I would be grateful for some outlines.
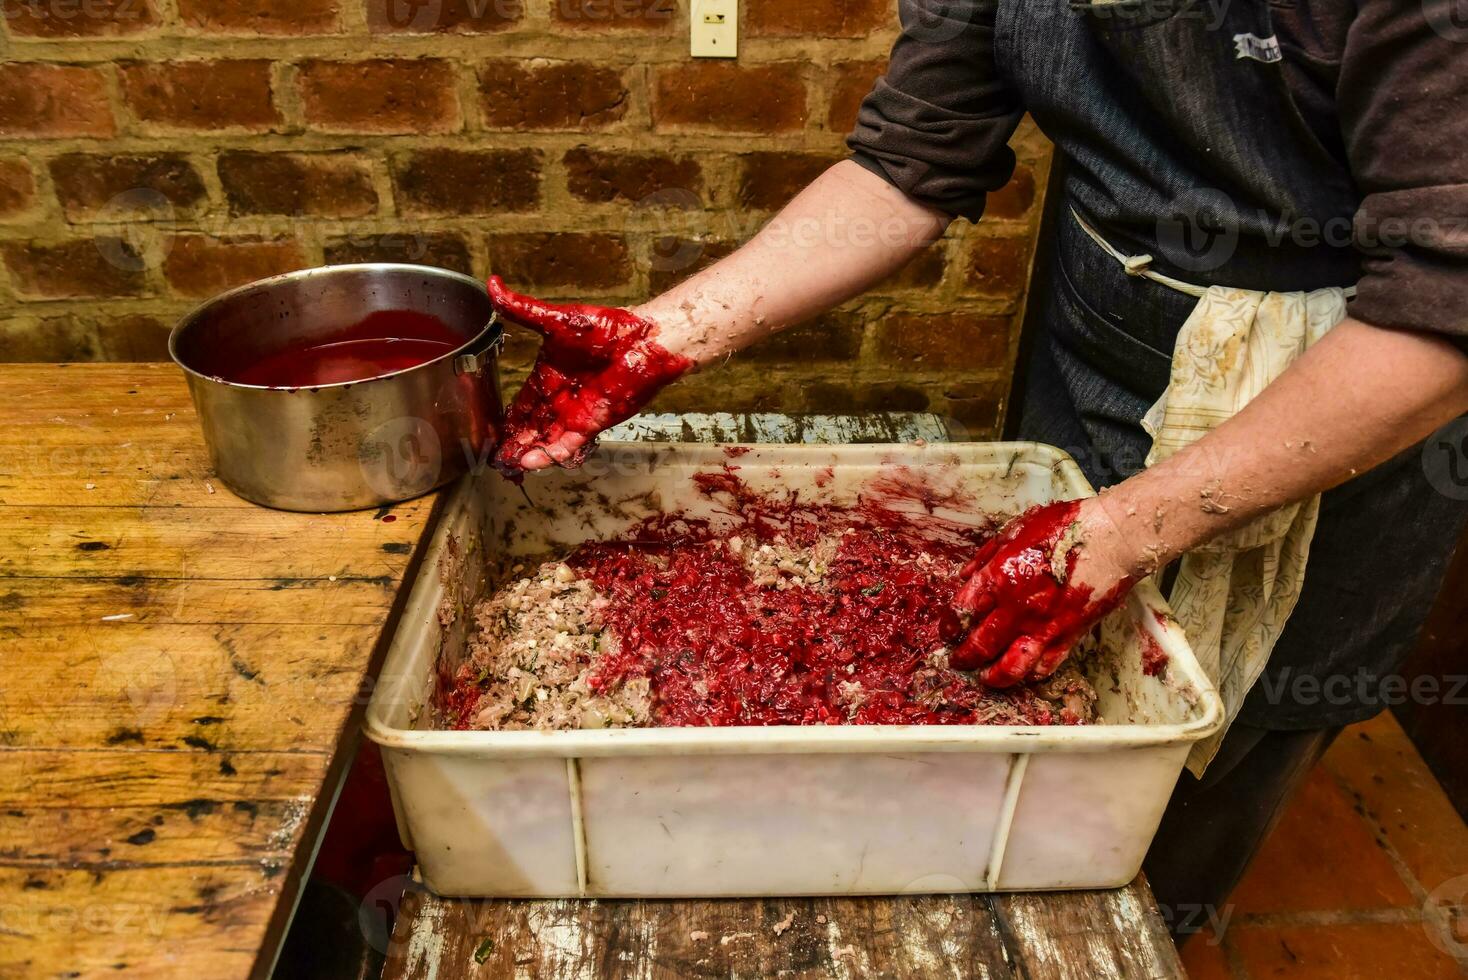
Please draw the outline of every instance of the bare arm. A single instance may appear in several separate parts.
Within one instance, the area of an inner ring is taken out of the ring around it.
[[[885,181],[853,162],[841,161],[819,176],[747,243],[730,256],[631,311],[657,325],[659,342],[701,365],[746,346],[778,330],[812,318],[857,295],[894,272],[942,235],[951,218],[911,199]]]
[[[1340,323],[1238,413],[1202,439],[1099,497],[1091,519],[1114,541],[1117,561],[1144,575],[1193,547],[1275,508],[1329,489],[1397,454],[1468,409],[1468,355],[1451,342],[1431,334],[1383,329],[1349,318]]]
[[[1446,339],[1425,333],[1389,330],[1348,319],[1335,327],[1236,415],[1172,457],[1088,500],[1051,505],[1018,518],[965,570],[968,578],[954,603],[972,618],[970,631],[953,653],[952,664],[965,669],[982,668],[985,682],[1000,687],[1045,676],[1063,660],[1075,642],[1098,619],[1121,602],[1133,583],[1189,550],[1278,507],[1327,490],[1395,455],[1468,409],[1468,355]]]

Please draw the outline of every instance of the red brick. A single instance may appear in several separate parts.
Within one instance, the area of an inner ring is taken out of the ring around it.
[[[334,132],[392,133],[447,133],[460,129],[457,83],[451,63],[440,59],[377,59],[364,61],[308,61],[299,68],[299,80],[304,116],[311,127]]]
[[[97,318],[97,331],[105,359],[115,361],[144,362],[162,362],[170,359],[167,347],[171,324],[148,315],[109,315]]]
[[[875,287],[875,291],[913,289],[931,289],[941,284],[946,268],[946,255],[941,243],[935,243],[912,260],[903,268]]]
[[[727,241],[708,241],[666,236],[653,241],[649,275],[649,286],[652,294],[657,295],[733,252],[738,245]]]
[[[978,238],[971,241],[965,272],[965,291],[980,296],[1002,298],[1013,298],[1022,294],[1027,284],[1031,241],[1027,238]]]
[[[70,216],[85,215],[109,207],[125,210],[150,210],[164,205],[179,209],[190,209],[205,199],[206,193],[202,179],[187,158],[180,154],[130,155],[71,153],[54,158],[48,165],[57,198]]]
[[[340,238],[328,243],[325,249],[325,261],[329,264],[342,264],[366,262],[390,262],[432,266],[449,269],[467,274],[472,274],[472,262],[468,247],[462,238],[456,234],[447,232],[420,232],[396,231],[378,234],[362,234]]]
[[[1027,166],[1019,165],[1010,181],[1001,190],[988,194],[984,213],[985,217],[1004,219],[1019,219],[1025,217],[1034,202],[1036,190],[1033,172]]]
[[[789,62],[750,67],[730,62],[704,60],[661,68],[656,75],[653,116],[656,126],[761,133],[794,131],[803,127],[807,115],[806,94],[799,63]]]
[[[24,158],[0,158],[0,218],[15,216],[26,211],[34,204],[36,188],[34,178],[29,164]]]
[[[141,295],[145,290],[144,260],[131,243],[117,237],[100,235],[52,244],[14,242],[3,245],[4,259],[17,293],[27,297],[45,299],[122,297]]]
[[[631,277],[632,265],[626,243],[621,236],[590,233],[525,233],[492,235],[489,240],[492,271],[514,285],[532,288],[608,289],[625,285]]]
[[[878,28],[898,23],[889,0],[801,0],[795,3],[788,0],[746,0],[744,14],[745,28],[751,36],[787,37],[802,36],[863,38]]]
[[[498,60],[482,64],[479,74],[481,109],[485,126],[494,129],[590,130],[603,128],[622,119],[627,111],[628,87],[620,72],[612,68],[588,63],[533,60]]]
[[[562,27],[584,30],[614,30],[621,29],[645,31],[671,30],[677,27],[677,0],[551,0],[551,15],[554,22]]]
[[[175,291],[181,295],[198,298],[206,297],[248,282],[305,267],[308,263],[300,244],[293,240],[265,241],[253,239],[222,239],[206,235],[185,235],[174,238],[164,264],[164,274]]]
[[[160,63],[126,63],[120,66],[122,91],[127,105],[142,122],[169,129],[188,130],[243,129],[255,131],[269,130],[280,122],[271,91],[269,62],[262,60],[220,60],[216,61],[184,61]]]
[[[158,19],[151,0],[0,0],[0,16],[12,37],[53,38],[82,38],[126,35],[136,33],[156,24]]]
[[[1007,363],[1010,323],[1007,317],[957,313],[930,314],[894,313],[884,318],[877,326],[877,350],[885,362],[929,369],[1001,368]]]
[[[785,330],[760,341],[740,354],[741,358],[757,363],[793,363],[798,364],[855,360],[860,354],[864,321],[860,314],[850,311],[835,311],[810,323]]]
[[[412,214],[490,214],[531,210],[538,205],[541,155],[537,150],[463,150],[444,148],[431,148],[413,152],[394,161],[393,176],[400,211]]]
[[[886,59],[867,61],[843,62],[833,66],[834,73],[827,119],[827,129],[842,134],[850,132],[854,127],[860,105],[872,88],[876,80],[885,72],[887,64]]]
[[[209,33],[261,35],[291,35],[314,32],[332,32],[337,25],[338,0],[178,0],[179,18],[185,25]]]
[[[362,162],[347,156],[323,154],[270,153],[237,151],[222,154],[218,161],[218,174],[232,215],[317,215],[354,218],[376,212],[378,199],[370,174]]]
[[[12,62],[0,65],[0,136],[41,137],[112,136],[115,132],[115,121],[108,101],[106,80],[99,69],[64,65]]]
[[[793,152],[757,152],[740,156],[740,177],[736,193],[738,202],[744,207],[762,210],[776,210],[781,208],[818,176],[842,157],[833,155]]]
[[[631,154],[598,151],[585,146],[578,146],[566,152],[563,162],[567,170],[567,186],[572,195],[587,202],[602,203],[617,201],[640,202],[658,192],[685,191],[695,194],[702,189],[702,174],[698,163],[690,157],[659,154]]]
[[[467,34],[496,32],[513,26],[523,18],[524,6],[523,0],[368,0],[367,17],[369,28],[374,33],[397,34],[460,33]]]
[[[961,423],[967,430],[966,434],[954,433],[954,440],[969,439],[987,440],[998,438],[1010,382],[1006,379],[1002,381],[968,381],[944,386],[940,397],[931,405],[931,409]]]
[[[0,318],[0,363],[101,361],[104,357],[95,325],[70,317],[56,317],[39,320],[17,317]]]

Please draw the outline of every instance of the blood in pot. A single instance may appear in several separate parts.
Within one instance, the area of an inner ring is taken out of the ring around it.
[[[219,373],[224,380],[236,383],[290,389],[319,387],[325,385],[366,380],[426,363],[463,345],[467,339],[435,316],[406,310],[384,310],[373,313],[345,329],[327,335],[308,338]]]

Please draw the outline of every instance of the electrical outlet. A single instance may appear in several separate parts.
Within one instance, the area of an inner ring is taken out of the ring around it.
[[[691,53],[693,57],[730,58],[738,57],[738,0],[691,0],[690,12],[691,26]]]

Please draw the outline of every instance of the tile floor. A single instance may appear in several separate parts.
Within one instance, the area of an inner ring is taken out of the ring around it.
[[[1468,977],[1468,829],[1390,713],[1343,731],[1291,805],[1231,899],[1221,937],[1208,931],[1195,937],[1182,951],[1185,965],[1194,980],[1264,980],[1268,978],[1405,980]]]

